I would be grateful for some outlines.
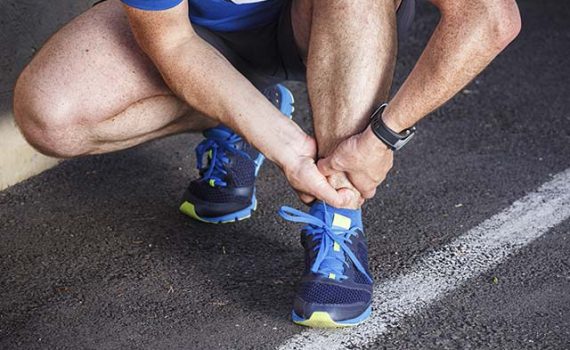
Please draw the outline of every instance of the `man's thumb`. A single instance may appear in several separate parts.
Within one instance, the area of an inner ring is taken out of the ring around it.
[[[305,192],[336,207],[344,205],[345,197],[338,193],[332,185],[328,182],[326,177],[322,175],[319,170],[313,167],[314,171],[310,176],[308,173],[306,178],[308,181],[309,186]]]

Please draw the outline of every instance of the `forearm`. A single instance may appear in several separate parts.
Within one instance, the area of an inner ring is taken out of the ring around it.
[[[520,27],[520,20],[514,0],[432,0],[442,12],[442,18],[427,46],[409,77],[385,110],[383,114],[383,119],[387,126],[396,131],[400,131],[413,125],[424,116],[447,101],[482,70],[516,35]],[[345,174],[364,198],[371,198],[375,193],[375,189],[383,180],[392,165],[392,153],[383,142],[378,139],[368,126],[365,131],[346,140],[328,157],[319,161],[319,168],[324,175]]]
[[[290,144],[298,144],[307,137],[298,126],[287,118],[283,118],[278,110],[212,46],[197,35],[188,19],[188,3],[184,0],[181,4],[164,11],[145,11],[125,6],[131,27],[138,44],[153,62],[158,69],[166,83],[175,94],[194,109],[215,120],[225,124],[243,136],[270,159],[282,166],[288,154],[282,150]]]
[[[242,75],[214,48],[197,36],[193,36],[179,46],[166,51],[161,49],[161,55],[155,55],[154,60],[169,87],[181,98],[194,108],[208,116],[228,126],[243,136],[270,159],[278,163],[283,163],[287,153],[283,151],[292,147],[306,137],[304,133],[297,125],[281,115],[279,111]]]
[[[418,62],[400,89],[389,104],[383,115],[384,122],[396,132],[410,127],[431,112],[444,104],[480,73],[515,37],[520,27],[520,21],[514,1],[497,0],[489,1],[476,1],[468,0],[451,5],[444,1],[436,2],[442,11],[442,17]]]

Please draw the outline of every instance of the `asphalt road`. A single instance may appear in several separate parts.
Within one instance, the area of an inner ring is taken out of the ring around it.
[[[193,147],[201,137],[180,135],[114,154],[72,160],[0,193],[0,349],[146,349],[275,348],[303,330],[288,320],[295,285],[302,268],[302,250],[298,241],[298,227],[280,220],[275,213],[281,204],[300,206],[276,166],[264,165],[258,184],[259,209],[251,220],[229,225],[211,226],[194,222],[177,212],[179,196],[194,173]],[[453,240],[570,167],[570,2],[561,1],[520,1],[524,29],[518,39],[485,72],[452,101],[420,124],[417,138],[397,156],[394,170],[374,200],[364,206],[373,274],[378,282],[398,275],[425,254]],[[570,220],[566,220],[498,266],[473,279],[415,315],[402,320],[379,338],[370,338],[370,349],[570,349]],[[434,9],[422,3],[410,38],[402,43],[396,81],[398,85],[412,67],[438,18]],[[306,129],[311,128],[304,86],[291,83],[298,102],[295,118]]]

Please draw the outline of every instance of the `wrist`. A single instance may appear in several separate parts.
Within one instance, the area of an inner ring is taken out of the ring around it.
[[[311,140],[311,139],[296,123],[289,119],[279,116],[279,119],[275,120],[275,123],[272,123],[271,133],[268,133],[267,138],[267,149],[264,153],[266,157],[282,169],[287,168],[301,154]]]
[[[362,138],[364,145],[364,149],[371,152],[378,152],[391,151],[389,147],[381,140],[376,136],[372,130],[370,124],[362,134]]]
[[[405,130],[412,126],[408,125],[399,118],[397,113],[393,109],[389,103],[383,112],[381,117],[384,124],[391,130],[397,133],[400,133]]]

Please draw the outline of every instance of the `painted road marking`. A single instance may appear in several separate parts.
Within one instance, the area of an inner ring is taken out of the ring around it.
[[[339,330],[307,330],[291,338],[280,347],[281,350],[299,349],[340,349],[350,346],[360,346],[370,343],[388,330],[388,326],[396,324],[404,317],[413,315],[460,286],[468,280],[495,266],[507,258],[513,253],[539,237],[558,224],[570,217],[570,168],[556,175],[536,191],[515,202],[508,208],[487,220],[438,250],[429,253],[403,275],[379,284],[374,288],[373,315],[366,323],[355,328]]]

